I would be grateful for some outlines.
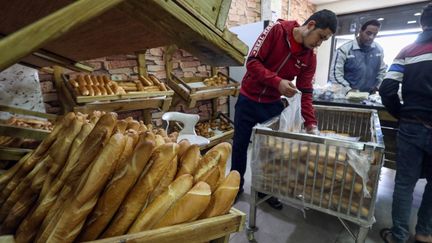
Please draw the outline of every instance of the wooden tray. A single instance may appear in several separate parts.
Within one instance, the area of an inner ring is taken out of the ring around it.
[[[137,99],[154,97],[163,96],[172,96],[175,92],[168,87],[167,86],[168,91],[152,91],[147,92],[139,91],[127,92],[127,94],[106,95],[90,96],[83,96],[78,93],[70,84],[67,77],[63,73],[62,77],[65,85],[70,93],[71,93],[74,100],[77,104],[83,104],[101,101],[110,101],[130,99]],[[115,82],[117,81],[112,81]]]
[[[195,87],[191,84],[198,82],[201,82],[205,79],[210,77],[201,77],[181,78],[177,77],[174,73],[171,73],[171,80],[169,77],[167,80],[167,84],[183,99],[188,103],[189,108],[195,107],[197,101],[202,100],[207,100],[212,99],[223,96],[238,96],[239,92],[240,86],[239,82],[231,78],[220,72],[218,72],[217,75],[226,77],[228,82],[227,86],[215,86]]]
[[[145,231],[137,233],[93,241],[90,242],[95,243],[120,243],[133,242],[148,243],[152,242],[163,243],[182,242],[195,243],[212,241],[210,242],[228,242],[230,233],[242,231],[245,223],[245,215],[246,214],[232,207],[228,214],[192,222],[162,228],[158,229]]]

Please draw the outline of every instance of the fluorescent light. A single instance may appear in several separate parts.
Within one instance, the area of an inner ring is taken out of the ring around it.
[[[420,16],[421,14],[422,13],[418,12],[413,15],[415,16]]]
[[[410,20],[412,21],[407,21],[407,24],[413,24],[418,22],[415,20]]]
[[[395,35],[402,34],[418,33],[422,31],[422,29],[420,28],[413,28],[411,29],[396,30],[384,31],[380,31],[377,36]]]
[[[383,21],[385,19],[381,17],[381,18],[376,19],[379,21]]]

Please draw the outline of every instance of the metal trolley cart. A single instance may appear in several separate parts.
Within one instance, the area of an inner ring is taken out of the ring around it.
[[[254,233],[257,229],[256,224],[256,206],[271,196],[277,197],[283,202],[301,209],[308,208],[320,211],[337,217],[343,225],[357,242],[364,242],[369,228],[375,222],[374,213],[378,182],[383,160],[384,144],[377,112],[374,110],[340,107],[315,106],[315,110],[321,135],[313,135],[278,131],[279,118],[275,118],[254,128],[253,137],[252,160],[252,183],[249,220],[247,233],[249,241],[254,241]],[[354,234],[345,221],[350,221],[360,226],[358,234]],[[257,192],[262,192],[268,195],[261,200],[257,201]],[[325,134],[334,134],[330,136]]]

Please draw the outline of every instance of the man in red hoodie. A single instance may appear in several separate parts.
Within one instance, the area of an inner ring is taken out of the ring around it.
[[[301,26],[295,21],[280,20],[266,27],[255,43],[249,55],[247,62],[247,71],[243,79],[239,97],[235,106],[234,131],[232,161],[232,170],[237,170],[241,175],[241,182],[239,195],[243,192],[244,176],[247,165],[247,151],[253,126],[280,114],[284,108],[281,98],[281,94],[291,98],[299,89],[302,93],[301,101],[302,115],[305,121],[304,126],[308,133],[317,133],[317,123],[312,105],[312,96],[313,88],[312,81],[316,68],[316,57],[313,49],[320,46],[322,42],[328,39],[335,33],[337,26],[337,17],[332,11],[322,10],[315,13]],[[267,201],[271,207],[282,210],[282,204],[275,198],[271,197]],[[296,86],[291,82],[296,78]]]

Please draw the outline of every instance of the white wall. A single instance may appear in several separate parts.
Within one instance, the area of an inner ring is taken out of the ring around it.
[[[324,9],[328,9],[334,11],[337,15],[363,11],[375,9],[395,6],[413,3],[422,2],[422,0],[358,0],[344,0],[330,3],[317,5],[317,11]],[[324,42],[317,52],[317,68],[316,75],[315,84],[320,85],[324,85],[327,81],[328,73],[328,69],[330,64],[331,46],[329,41]]]
[[[425,1],[423,0],[360,0],[344,0],[342,1],[332,2],[330,3],[317,5],[317,11],[324,9],[328,9],[334,12],[339,15],[344,14],[363,11],[375,9],[395,6],[413,3]]]

